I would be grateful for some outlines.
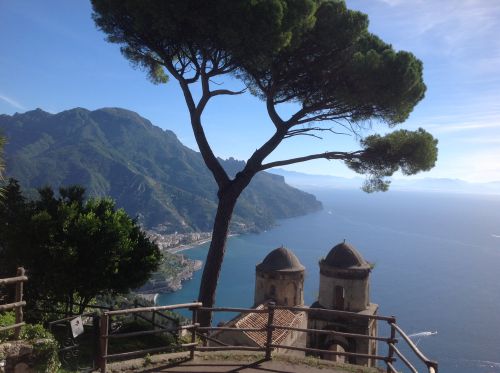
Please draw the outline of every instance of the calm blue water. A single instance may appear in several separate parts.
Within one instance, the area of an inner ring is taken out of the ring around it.
[[[230,237],[217,295],[217,304],[223,306],[252,306],[253,300],[255,265],[261,261],[270,250],[282,245],[291,249],[306,267],[305,298],[306,304],[310,304],[317,298],[319,277],[318,261],[327,254],[331,247],[345,239],[356,247],[368,261],[375,263],[371,279],[371,300],[380,305],[380,314],[395,315],[400,325],[409,333],[425,331],[438,331],[437,335],[420,340],[419,345],[428,356],[440,362],[440,372],[500,373],[500,236],[500,196],[452,195],[429,193],[391,192],[368,195],[358,191],[313,191],[324,204],[324,210],[306,216],[280,221],[277,227],[261,234]],[[201,275],[200,270],[192,280],[185,283],[182,291],[161,296],[158,303],[169,304],[195,300]],[[183,252],[190,257],[203,260],[207,250],[207,244]],[[232,315],[218,315],[217,320],[228,320]]]

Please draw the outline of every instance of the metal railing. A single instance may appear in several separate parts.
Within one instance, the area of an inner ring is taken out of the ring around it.
[[[13,309],[15,310],[15,324],[7,326],[0,327],[0,332],[6,331],[11,329],[15,329],[14,334],[14,339],[19,339],[21,328],[25,324],[23,321],[23,307],[27,304],[23,299],[23,286],[24,282],[28,281],[28,277],[25,276],[25,272],[24,268],[20,267],[17,269],[17,273],[16,277],[0,279],[0,285],[15,285],[15,299],[13,303],[11,303],[0,305],[0,312],[7,311]]]
[[[408,345],[416,357],[425,364],[428,373],[438,373],[438,364],[425,356],[397,324],[395,317],[372,315],[343,311],[302,307],[277,306],[270,302],[266,308],[257,309],[253,308],[204,307],[198,302],[191,303],[152,307],[141,307],[137,308],[104,312],[101,318],[100,331],[100,359],[99,365],[101,373],[105,373],[108,359],[119,358],[126,358],[175,349],[189,349],[190,354],[189,358],[193,360],[195,351],[217,351],[232,350],[264,352],[266,361],[272,359],[272,353],[274,349],[284,349],[300,351],[311,354],[327,354],[331,356],[340,356],[375,360],[384,362],[388,373],[399,373],[393,365],[398,359],[413,373],[418,372],[406,356],[396,347],[397,335]],[[390,336],[386,337],[354,333],[341,332],[334,330],[312,329],[281,325],[275,324],[275,311],[280,309],[295,312],[313,313],[327,317],[340,317],[350,319],[362,319],[375,322],[380,321],[387,322],[390,327]],[[388,355],[381,355],[343,351],[334,351],[326,349],[292,346],[281,343],[273,343],[273,334],[275,330],[284,330],[314,334],[321,334],[358,339],[373,340],[386,343],[388,347]],[[109,325],[113,316],[132,314],[142,312],[158,312],[183,308],[192,310],[191,324],[169,329],[148,330],[117,334],[109,334]],[[108,354],[108,345],[109,339],[131,337],[177,331],[188,329],[191,333],[191,342],[172,346],[166,346],[115,354]],[[201,327],[197,322],[199,312],[233,312],[247,314],[267,314],[266,326],[258,328],[254,327],[242,328],[231,326],[217,326]],[[215,338],[209,332],[221,333],[225,331],[240,333],[251,332],[260,332],[265,333],[265,343],[261,346],[229,345]],[[199,345],[196,341],[197,334],[206,343]],[[218,346],[207,346],[207,341],[218,344]]]

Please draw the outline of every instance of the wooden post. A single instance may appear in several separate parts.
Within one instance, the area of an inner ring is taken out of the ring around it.
[[[395,318],[393,320],[389,322],[389,324],[391,328],[390,340],[391,340],[388,344],[388,357],[391,360],[387,360],[392,363],[394,354],[394,350],[393,345],[395,343],[396,337],[396,329],[394,328]],[[387,373],[391,373],[392,371],[388,364],[386,370]]]
[[[438,366],[437,362],[431,361],[432,362],[428,362],[427,364],[429,372],[430,373],[438,373]]]
[[[23,281],[18,281],[16,284],[15,298],[15,302],[21,302],[23,299]],[[23,321],[23,311],[22,306],[20,306],[15,309],[15,319],[16,324],[22,323]],[[20,326],[15,329],[14,335],[14,339],[19,339],[21,330],[21,326]],[[17,269],[17,276],[24,276],[25,274],[25,270],[22,266]]]
[[[101,362],[100,353],[100,321],[101,317],[98,315],[94,313],[92,317],[93,337],[93,364],[92,368],[96,368],[100,366],[100,360]]]
[[[107,339],[108,331],[109,315],[105,313],[101,316],[100,331],[100,361],[99,366],[101,373],[105,373],[106,371],[107,360],[106,358],[108,347],[108,337]]]
[[[106,314],[106,318],[108,319],[106,321],[107,325],[108,331],[107,335],[112,334],[112,324],[111,315]],[[114,309],[112,306],[108,309],[111,311],[115,310]]]
[[[193,327],[191,330],[191,343],[195,343],[196,341],[196,329],[197,329],[195,325],[197,323],[198,315],[198,308],[193,306],[192,311],[192,323]],[[196,346],[194,346],[194,345],[190,347],[190,360],[194,359],[194,355]]]
[[[137,308],[138,306],[138,302],[136,298],[134,301],[134,308]],[[137,314],[134,313],[133,318],[135,323],[136,321],[137,323]]]
[[[267,360],[271,360],[272,347],[271,346],[272,342],[273,326],[272,326],[274,318],[275,304],[274,302],[269,302],[268,305],[268,314],[267,331],[266,346],[266,350],[265,359]]]

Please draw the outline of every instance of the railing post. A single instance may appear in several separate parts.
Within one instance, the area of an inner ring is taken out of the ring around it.
[[[107,358],[106,358],[108,347],[108,331],[109,315],[105,313],[101,316],[100,331],[100,362],[99,366],[101,373],[106,373]]]
[[[107,335],[112,334],[112,324],[111,317],[110,315],[106,315],[106,320],[108,331]],[[113,311],[115,309],[111,306],[109,309],[109,311]]]
[[[94,313],[92,317],[93,333],[93,368],[96,368],[100,366],[100,343],[101,345],[100,338],[100,323],[101,317],[98,315]]]
[[[394,352],[393,343],[395,343],[396,337],[396,329],[394,328],[395,318],[396,317],[392,316],[392,320],[388,322],[391,328],[390,338],[390,342],[388,344],[388,362],[392,362],[394,360],[393,355],[394,357]],[[388,364],[387,367],[386,371],[387,373],[391,373],[393,369],[391,369]]]
[[[430,373],[438,373],[438,363],[433,361],[431,361],[427,363],[428,368],[429,372]]]
[[[15,300],[15,302],[21,302],[23,299],[23,281],[20,281],[16,283]],[[22,306],[15,308],[15,323],[18,324],[23,322],[23,311]],[[15,329],[14,334],[14,339],[19,339],[21,330],[20,326]],[[22,266],[17,269],[17,276],[24,276],[25,274],[25,270]]]
[[[134,308],[137,308],[138,306],[138,301],[136,298],[134,301]],[[135,323],[136,321],[137,323],[137,314],[134,313],[133,318]]]
[[[196,325],[198,317],[198,308],[193,306],[192,311],[192,324],[193,326],[191,330],[191,343],[195,343],[196,341]],[[191,346],[190,349],[190,360],[194,359],[195,347],[197,346]]]
[[[272,346],[271,348],[272,343],[273,325],[275,306],[275,302],[269,302],[268,305],[268,316],[267,329],[266,346],[266,350],[265,359],[267,360],[271,360]]]

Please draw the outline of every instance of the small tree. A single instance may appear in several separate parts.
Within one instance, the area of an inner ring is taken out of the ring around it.
[[[343,1],[335,0],[151,0],[146,2],[138,0],[92,0],[95,22],[108,36],[108,41],[120,44],[123,55],[134,64],[145,69],[153,83],[165,83],[170,76],[178,82],[189,111],[192,129],[202,157],[217,183],[219,202],[214,223],[212,238],[201,283],[199,300],[209,307],[214,304],[216,287],[223,259],[230,220],[238,197],[259,171],[314,159],[342,160],[356,172],[367,175],[366,191],[386,190],[389,184],[387,178],[399,169],[406,175],[433,168],[437,155],[436,140],[422,129],[415,132],[400,130],[385,136],[376,135],[368,136],[361,141],[361,149],[351,152],[331,151],[266,163],[266,158],[286,139],[302,135],[318,137],[325,132],[351,131],[357,134],[366,123],[383,122],[392,127],[405,121],[415,105],[423,98],[426,89],[422,79],[422,63],[409,52],[398,52],[368,31],[368,17],[360,12],[348,10]],[[274,129],[273,135],[252,154],[241,171],[233,178],[229,177],[210,147],[203,128],[202,115],[208,103],[216,96],[240,94],[247,90],[263,101]],[[232,91],[219,86],[213,89],[213,80],[224,75],[239,79],[243,85],[241,91]],[[279,114],[279,105],[295,103],[296,112],[286,118]],[[211,316],[206,314],[201,317],[202,324],[208,324]]]
[[[123,293],[142,285],[158,267],[161,257],[158,247],[148,239],[133,220],[122,209],[116,210],[113,202],[109,199],[92,199],[84,201],[84,188],[78,187],[60,188],[58,198],[50,187],[39,189],[39,200],[32,202],[25,202],[17,181],[11,180],[6,189],[5,204],[0,207],[0,238],[2,266],[6,269],[21,265],[26,266],[31,284],[27,288],[29,301],[33,303],[41,299],[64,303],[67,312],[73,312],[74,305],[79,304],[77,312],[81,312],[96,295],[107,293]]]

